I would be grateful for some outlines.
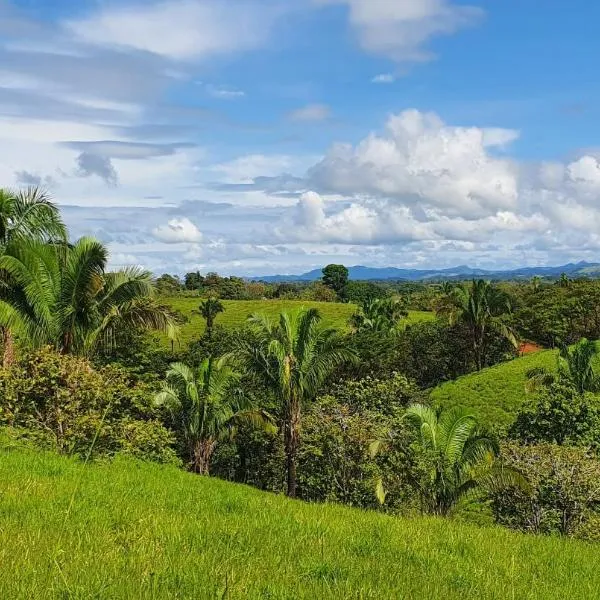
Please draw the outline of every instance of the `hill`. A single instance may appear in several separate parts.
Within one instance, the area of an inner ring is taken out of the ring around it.
[[[563,272],[571,277],[598,277],[600,273],[600,264],[581,262],[557,266],[525,267],[508,270],[490,270],[474,268],[464,265],[443,269],[406,269],[393,267],[377,268],[358,266],[348,267],[350,280],[397,280],[416,281],[466,279],[474,277],[482,277],[488,279],[501,280],[528,279],[534,276],[549,277],[559,277]],[[322,278],[322,269],[316,269],[300,275],[279,275],[259,277],[252,277],[249,279],[272,282],[314,281]]]
[[[123,459],[87,466],[64,457],[5,447],[0,448],[0,597],[13,600],[78,598],[127,599],[285,599],[404,598],[431,600],[519,598],[581,600],[600,597],[600,557],[595,546],[567,540],[520,535],[498,528],[483,528],[431,518],[404,519],[339,506],[306,504],[224,481],[196,476],[176,469]]]
[[[556,366],[556,351],[547,350],[531,354],[472,373],[440,385],[431,392],[431,398],[436,405],[446,407],[459,405],[472,408],[484,424],[503,427],[510,425],[516,412],[526,399],[525,385],[527,372],[534,367],[544,367],[553,370]]]
[[[283,300],[254,300],[250,301],[232,300],[223,300],[225,311],[217,317],[216,323],[228,328],[239,327],[245,323],[249,315],[258,312],[264,313],[274,318],[283,310],[292,310],[304,308],[317,308],[321,314],[325,325],[342,330],[348,328],[348,320],[357,308],[354,304]],[[163,298],[162,301],[173,309],[181,312],[189,320],[181,326],[180,345],[185,346],[202,334],[205,328],[205,322],[198,313],[201,297],[179,297]],[[433,313],[418,311],[410,311],[407,323],[415,322],[434,318]],[[165,337],[164,343],[169,344]]]

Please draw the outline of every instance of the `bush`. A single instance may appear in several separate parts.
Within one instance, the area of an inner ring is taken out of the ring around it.
[[[133,383],[129,375],[121,369],[110,367],[94,370],[87,360],[68,355],[61,355],[48,348],[25,354],[12,368],[0,370],[0,424],[20,429],[27,438],[55,448],[60,452],[84,456],[89,452],[93,441],[93,456],[108,456],[121,453],[166,463],[178,463],[174,449],[174,437],[161,423],[150,403],[153,395],[149,387],[140,383]]]
[[[390,500],[386,504],[386,509],[405,512],[416,509],[416,497],[413,482],[420,478],[415,474],[420,466],[412,447],[413,434],[405,428],[401,418],[402,411],[397,411],[393,416],[361,407],[359,403],[341,403],[334,396],[326,396],[319,399],[304,416],[298,467],[299,493],[303,499],[313,501],[335,501],[366,508],[376,508],[380,507],[375,494],[376,482],[381,480]],[[387,453],[372,458],[369,449],[373,441],[381,438],[391,430],[395,431],[393,447]]]
[[[509,444],[503,448],[503,463],[520,471],[530,483],[531,490],[515,488],[504,489],[493,496],[492,507],[496,519],[500,524],[523,531],[537,533],[552,533],[589,539],[598,539],[600,532],[594,525],[599,523],[600,493],[600,462],[594,454],[585,449],[547,444],[528,446]]]
[[[580,395],[572,385],[563,381],[559,380],[544,388],[529,402],[522,407],[517,414],[515,421],[509,429],[509,437],[527,444],[544,442],[562,445],[587,446],[599,447],[600,443],[600,403],[598,398],[590,394]]]

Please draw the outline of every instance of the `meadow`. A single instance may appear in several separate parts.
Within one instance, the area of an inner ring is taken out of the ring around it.
[[[445,382],[431,391],[431,399],[434,404],[441,407],[463,406],[471,408],[480,419],[482,424],[501,429],[511,424],[516,413],[529,396],[526,387],[526,374],[531,369],[541,367],[551,370],[556,370],[557,350],[546,350],[530,354],[461,377],[453,381]]]
[[[120,458],[112,462],[87,464],[52,454],[21,449],[4,441],[0,450],[0,597],[13,599],[99,598],[104,599],[227,599],[404,598],[491,600],[501,598],[541,600],[563,598],[587,600],[600,597],[600,555],[594,546],[566,539],[520,535],[497,527],[479,528],[454,521],[432,518],[405,519],[334,505],[312,505],[216,479],[200,477],[172,468]]]
[[[221,300],[225,308],[225,312],[217,316],[216,324],[228,328],[242,327],[252,313],[264,313],[275,319],[283,311],[317,308],[322,316],[324,325],[342,330],[348,330],[348,321],[357,309],[356,305],[347,303],[320,302],[296,300]],[[199,314],[199,306],[203,299],[199,297],[175,296],[161,299],[164,303],[172,309],[181,313],[188,320],[181,326],[179,344],[182,349],[191,342],[201,336],[205,328],[205,322]],[[404,320],[407,324],[434,319],[433,313],[422,311],[410,311],[408,317]],[[166,338],[162,338],[164,345],[170,344]]]

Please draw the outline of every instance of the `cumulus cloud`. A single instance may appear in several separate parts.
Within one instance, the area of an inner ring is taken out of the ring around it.
[[[329,106],[322,104],[310,104],[293,111],[289,114],[289,118],[294,121],[307,122],[315,122],[327,120],[331,115],[331,110]]]
[[[371,134],[357,145],[336,145],[328,152],[323,160],[309,171],[309,180],[326,191],[344,194],[368,194],[381,197],[398,199],[407,204],[436,208],[443,213],[477,218],[501,210],[514,210],[518,199],[518,168],[510,161],[496,156],[492,151],[517,138],[518,133],[511,130],[447,126],[434,114],[410,110],[390,117],[382,134]]]
[[[480,20],[484,12],[477,7],[457,5],[448,0],[313,0],[317,5],[340,4],[348,6],[350,23],[357,32],[362,47],[369,52],[388,57],[398,62],[421,62],[429,60],[434,57],[427,47],[430,40],[438,36],[451,34]]]
[[[168,244],[174,244],[187,243],[196,244],[202,242],[202,234],[193,222],[184,216],[183,218],[174,218],[168,221],[167,224],[156,227],[152,233],[156,239]]]

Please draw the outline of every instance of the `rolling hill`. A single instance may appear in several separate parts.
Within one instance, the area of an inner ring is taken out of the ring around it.
[[[520,535],[496,527],[482,528],[435,518],[405,519],[333,505],[311,505],[219,480],[200,477],[172,468],[117,457],[116,461],[86,465],[69,458],[12,447],[0,442],[0,597],[13,600],[83,598],[120,600],[151,599],[366,599],[489,600],[501,598],[552,600],[559,598],[582,600],[600,597],[600,555],[593,545],[561,539]]]
[[[556,368],[556,351],[547,350],[527,355],[482,370],[442,384],[434,389],[430,396],[435,405],[445,407],[460,405],[472,408],[483,424],[503,428],[511,424],[516,412],[526,399],[527,395],[525,387],[526,373],[534,367]]]

